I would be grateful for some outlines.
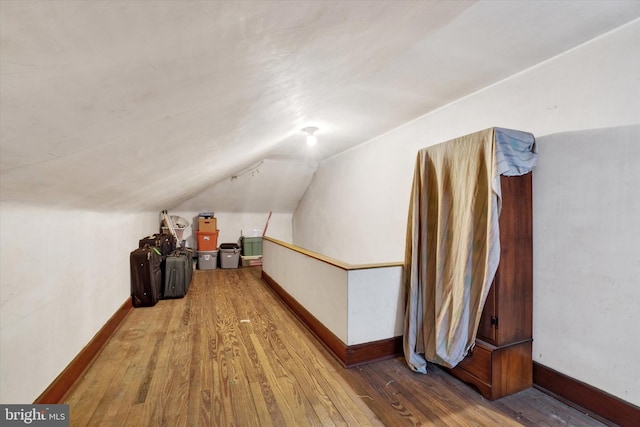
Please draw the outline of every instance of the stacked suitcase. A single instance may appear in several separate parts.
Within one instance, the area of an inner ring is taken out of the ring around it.
[[[192,260],[193,254],[191,250],[186,248],[180,248],[173,251],[166,257],[165,264],[165,276],[163,292],[163,298],[167,299],[172,298],[181,298],[185,296],[191,283],[193,272],[193,262]]]
[[[159,299],[176,298],[181,298],[186,295],[193,276],[193,252],[187,248],[176,248],[175,240],[171,234],[154,234],[139,241],[139,248],[131,252],[130,256],[131,274],[131,288],[132,306],[137,307],[147,307],[154,306]]]
[[[172,251],[176,249],[176,245],[175,240],[171,234],[158,233],[147,237],[140,239],[139,244],[139,249],[147,245],[158,248],[161,252],[163,257],[165,257]]]
[[[156,247],[145,244],[144,247],[136,249],[130,253],[131,279],[131,289],[132,305],[135,307],[147,307],[154,306],[161,297],[162,275],[162,256],[160,250]]]

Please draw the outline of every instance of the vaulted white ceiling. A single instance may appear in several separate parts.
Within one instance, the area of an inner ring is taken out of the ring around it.
[[[0,8],[0,199],[95,209],[157,210],[179,206],[196,210],[208,207],[217,211],[293,211],[320,161],[401,125],[417,117],[561,53],[640,16],[640,2],[632,1],[77,1],[1,1]],[[318,126],[318,145],[309,150],[300,129],[308,125]]]

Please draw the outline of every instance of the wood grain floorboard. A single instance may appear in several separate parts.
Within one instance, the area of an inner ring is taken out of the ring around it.
[[[378,426],[565,426],[600,427],[601,423],[532,388],[494,402],[488,401],[470,387],[431,364],[427,376],[411,372],[400,357],[345,370],[288,309],[260,278],[260,266],[240,269],[197,271],[186,298],[160,301],[155,307],[134,309],[63,403],[69,403],[72,426]]]

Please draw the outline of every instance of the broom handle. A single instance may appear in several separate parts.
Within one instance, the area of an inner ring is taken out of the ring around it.
[[[269,214],[262,236],[264,237],[266,234],[267,229],[272,215],[272,211],[270,211]]]

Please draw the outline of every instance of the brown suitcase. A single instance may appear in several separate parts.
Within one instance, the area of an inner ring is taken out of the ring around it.
[[[142,248],[136,249],[130,253],[131,281],[131,289],[132,305],[135,307],[148,307],[153,306],[157,303],[161,296],[162,286],[162,255],[158,248],[146,245]]]
[[[165,257],[174,250],[176,249],[176,244],[175,240],[171,234],[156,233],[150,236],[140,239],[139,244],[139,248],[142,248],[146,245],[159,248],[163,257]]]

